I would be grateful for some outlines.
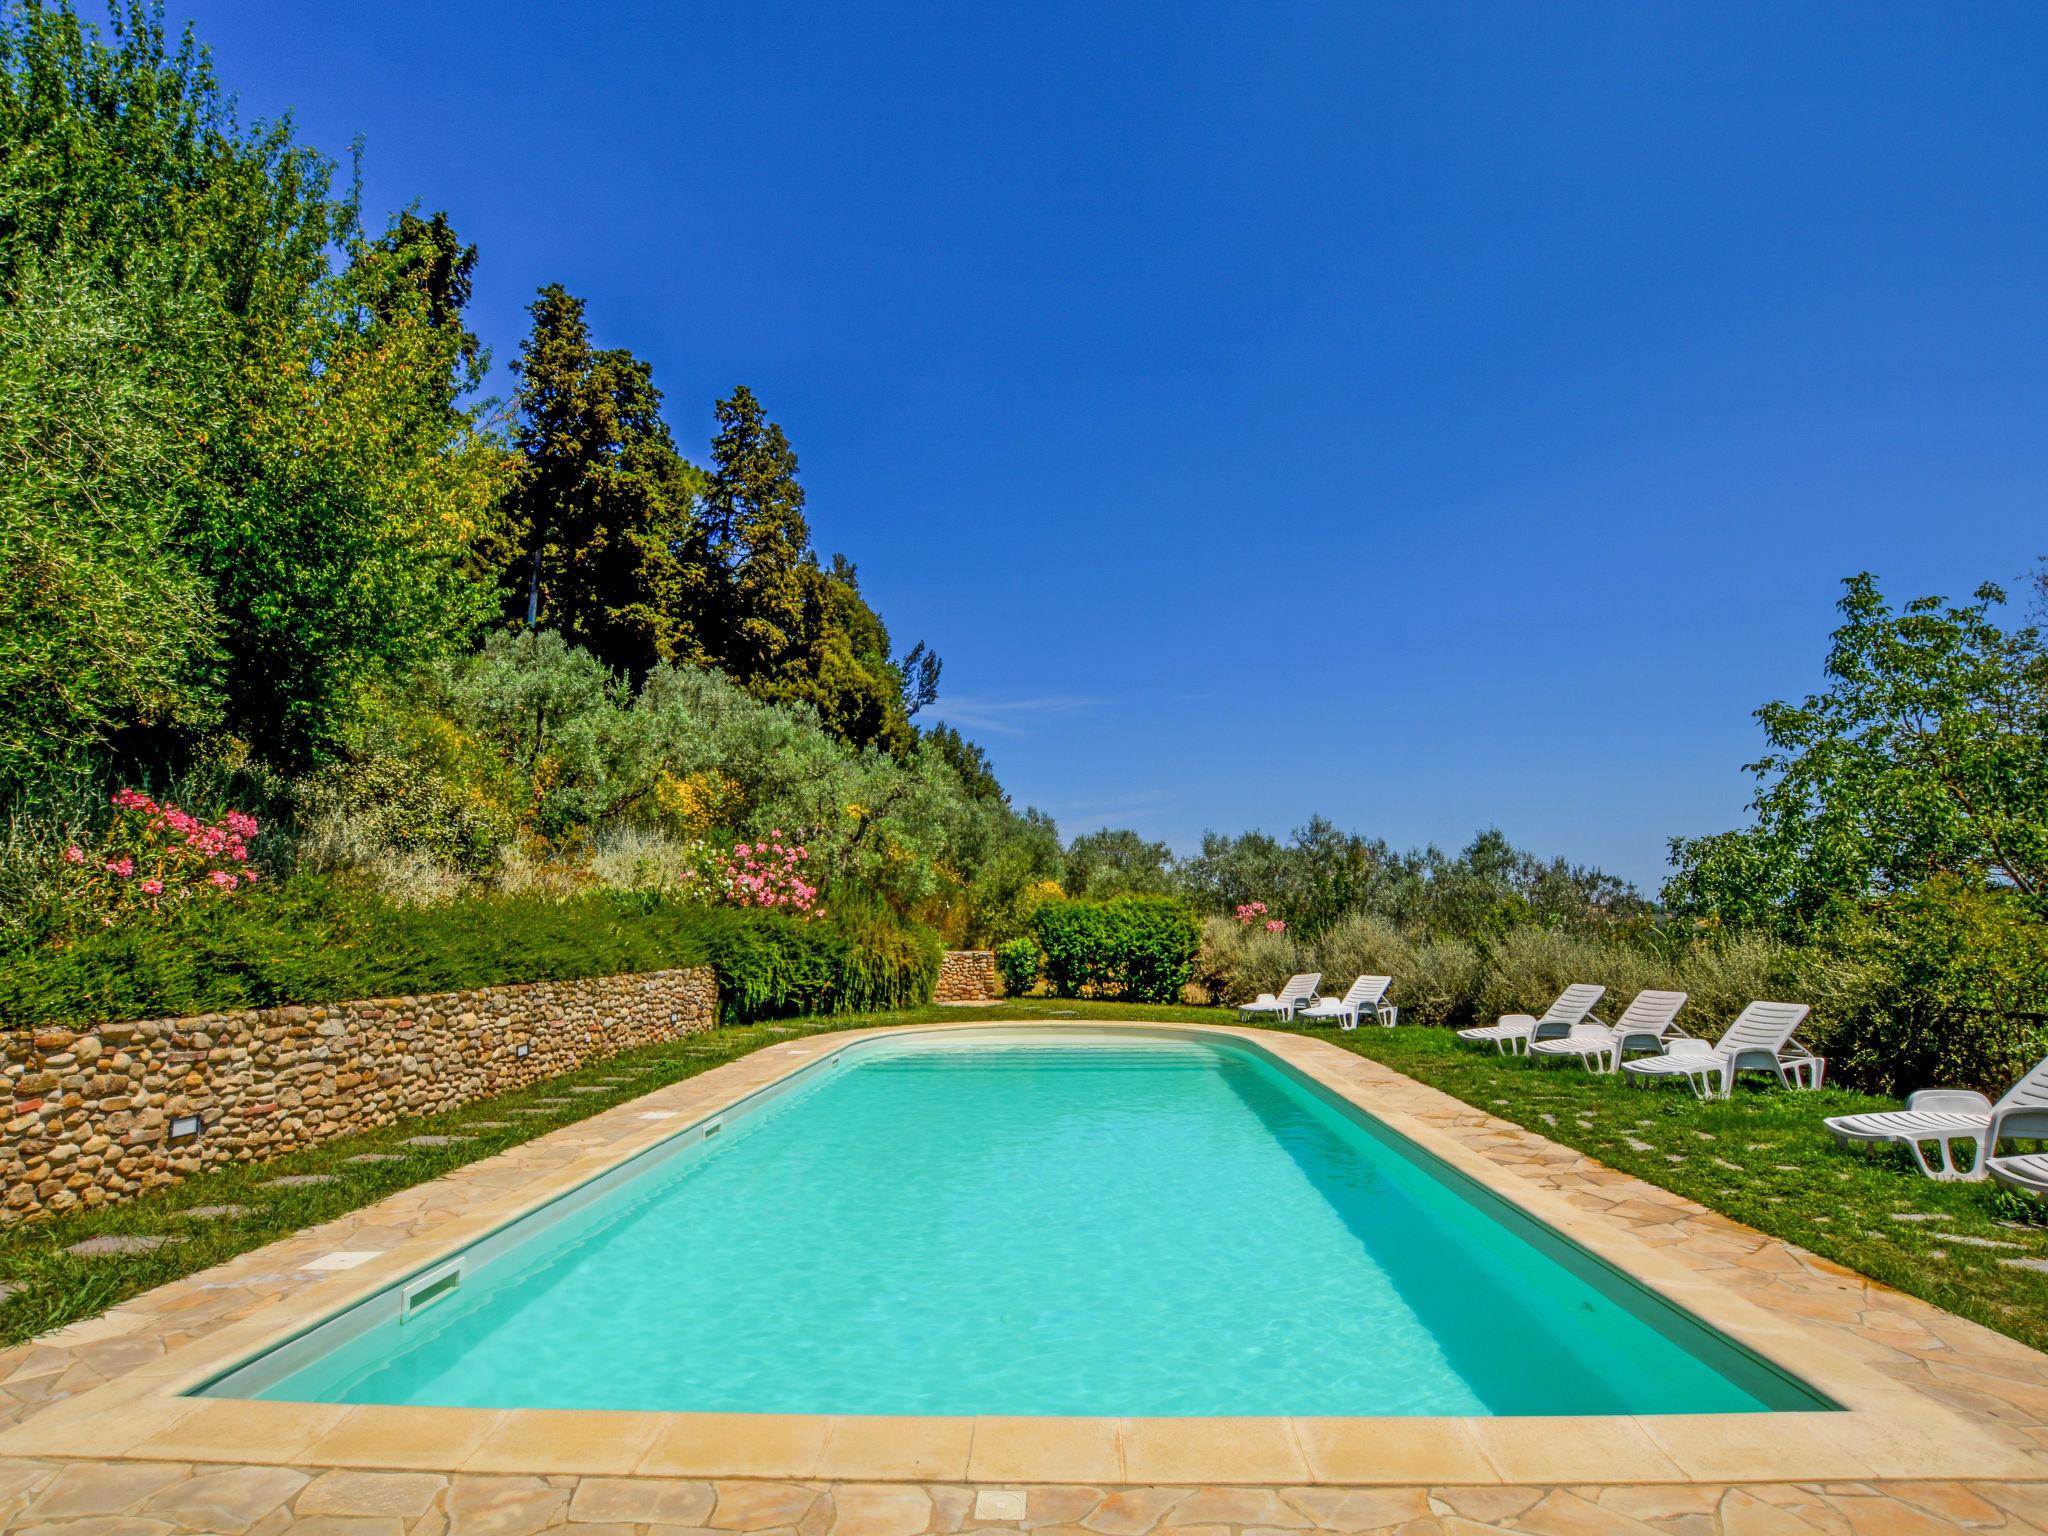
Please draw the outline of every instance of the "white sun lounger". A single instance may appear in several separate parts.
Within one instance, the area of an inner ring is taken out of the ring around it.
[[[1320,997],[1297,1009],[1294,1016],[1296,1022],[1336,1019],[1341,1029],[1349,1030],[1357,1028],[1362,1014],[1369,1011],[1374,1013],[1383,1026],[1393,1026],[1397,1021],[1398,1009],[1384,1000],[1392,978],[1384,975],[1362,975],[1357,978],[1341,999]]]
[[[1511,1054],[1537,1040],[1568,1035],[1573,1026],[1584,1022],[1606,990],[1603,984],[1574,984],[1566,988],[1540,1018],[1523,1015],[1506,1015],[1496,1025],[1476,1027],[1458,1031],[1458,1038],[1477,1043],[1494,1043],[1502,1053]]]
[[[2027,1164],[2039,1155],[1998,1160],[1991,1157],[2000,1136],[2048,1134],[2048,1059],[2041,1061],[2015,1083],[1996,1103],[1972,1089],[1925,1089],[1910,1095],[1903,1110],[1827,1118],[1824,1123],[1843,1145],[1888,1143],[1906,1146],[1922,1172],[1931,1179],[1977,1181],[1986,1177],[1992,1163]],[[1958,1169],[1954,1156],[1954,1144],[1967,1143],[1973,1148],[1968,1171]],[[1925,1150],[1929,1143],[1938,1145],[1940,1167],[1932,1166]]]
[[[1278,994],[1262,993],[1256,998],[1238,1008],[1237,1017],[1242,1020],[1263,1013],[1273,1014],[1283,1022],[1291,1022],[1296,1010],[1314,997],[1321,978],[1321,973],[1306,973],[1292,976]]]
[[[1532,1056],[1578,1058],[1584,1066],[1612,1072],[1618,1070],[1623,1053],[1629,1049],[1661,1051],[1674,1031],[1674,1019],[1687,1001],[1688,993],[1645,990],[1638,993],[1612,1027],[1595,1021],[1573,1026],[1564,1038],[1538,1041],[1529,1046]]]
[[[1625,1062],[1622,1069],[1635,1082],[1682,1075],[1702,1099],[1714,1096],[1713,1080],[1719,1078],[1718,1097],[1730,1097],[1736,1076],[1746,1070],[1772,1071],[1786,1088],[1818,1088],[1824,1075],[1825,1061],[1795,1039],[1795,1033],[1810,1011],[1810,1005],[1753,1000],[1715,1043],[1680,1038],[1669,1043],[1664,1054]]]
[[[2048,1154],[2035,1153],[1991,1158],[1987,1161],[1988,1174],[2000,1185],[2041,1200],[2048,1200]]]

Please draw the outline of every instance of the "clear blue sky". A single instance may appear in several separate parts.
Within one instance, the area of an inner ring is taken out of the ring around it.
[[[1110,821],[1190,849],[1204,828],[1285,831],[1315,811],[1395,842],[1461,843],[1479,826],[1655,884],[1666,838],[1740,821],[1758,704],[1814,685],[1840,576],[1870,568],[1898,596],[2020,580],[2048,545],[2048,8],[2032,5],[648,5],[180,0],[251,117],[293,109],[306,138],[338,154],[363,135],[369,206],[443,208],[482,252],[473,318],[502,365],[514,356],[534,289],[557,280],[587,300],[598,339],[650,358],[685,451],[703,454],[713,398],[748,382],[799,450],[819,547],[849,553],[902,646],[924,637],[945,656],[945,712],[986,744],[1008,786],[1076,832]]]

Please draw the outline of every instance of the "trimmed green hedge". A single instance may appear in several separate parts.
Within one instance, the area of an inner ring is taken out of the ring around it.
[[[1045,959],[1044,972],[1051,989],[1062,997],[1090,996],[1152,1002],[1176,1003],[1192,973],[1200,938],[1200,924],[1191,907],[1176,897],[1125,895],[1102,902],[1072,900],[1049,903],[1037,909],[1032,920]]]
[[[183,1016],[234,1009],[406,995],[710,964],[717,971],[726,1022],[802,1014],[873,1010],[929,1001],[935,987],[942,949],[935,933],[863,911],[807,922],[776,913],[703,908],[636,893],[598,892],[562,901],[533,898],[465,898],[441,906],[405,907],[335,881],[304,877],[239,898],[127,923],[67,945],[0,953],[0,1027]]]

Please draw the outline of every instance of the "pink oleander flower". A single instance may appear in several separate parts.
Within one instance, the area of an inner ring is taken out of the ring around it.
[[[134,872],[134,862],[132,858],[125,856],[119,859],[107,861],[104,866],[107,871],[120,877],[125,878],[132,876]]]
[[[63,856],[66,862],[76,865],[81,865],[86,862],[86,856],[82,848],[74,844],[66,848]]]
[[[152,878],[141,882],[140,889],[145,893],[151,896],[156,896],[161,894],[164,888],[160,880]]]
[[[249,884],[255,883],[258,878],[258,874],[256,870],[251,867],[240,872],[242,881]]]
[[[233,873],[226,871],[215,871],[207,877],[210,883],[223,890],[233,889],[237,883],[236,877]]]
[[[1285,931],[1286,925],[1284,921],[1275,919],[1267,921],[1264,925],[1265,931],[1277,934]]]

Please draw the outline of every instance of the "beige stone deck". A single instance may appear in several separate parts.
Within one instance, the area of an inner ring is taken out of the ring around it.
[[[1832,1395],[1849,1413],[1593,1420],[899,1420],[332,1407],[185,1399],[183,1387],[385,1284],[859,1035],[789,1041],[123,1305],[106,1316],[0,1355],[0,1526],[80,1533],[260,1532],[795,1531],[801,1536],[917,1536],[924,1531],[1084,1529],[1105,1536],[1161,1531],[1913,1532],[1963,1528],[2048,1533],[2048,1358],[1470,1108],[1321,1040],[1242,1032]],[[343,1273],[303,1267],[336,1250],[379,1256]]]

